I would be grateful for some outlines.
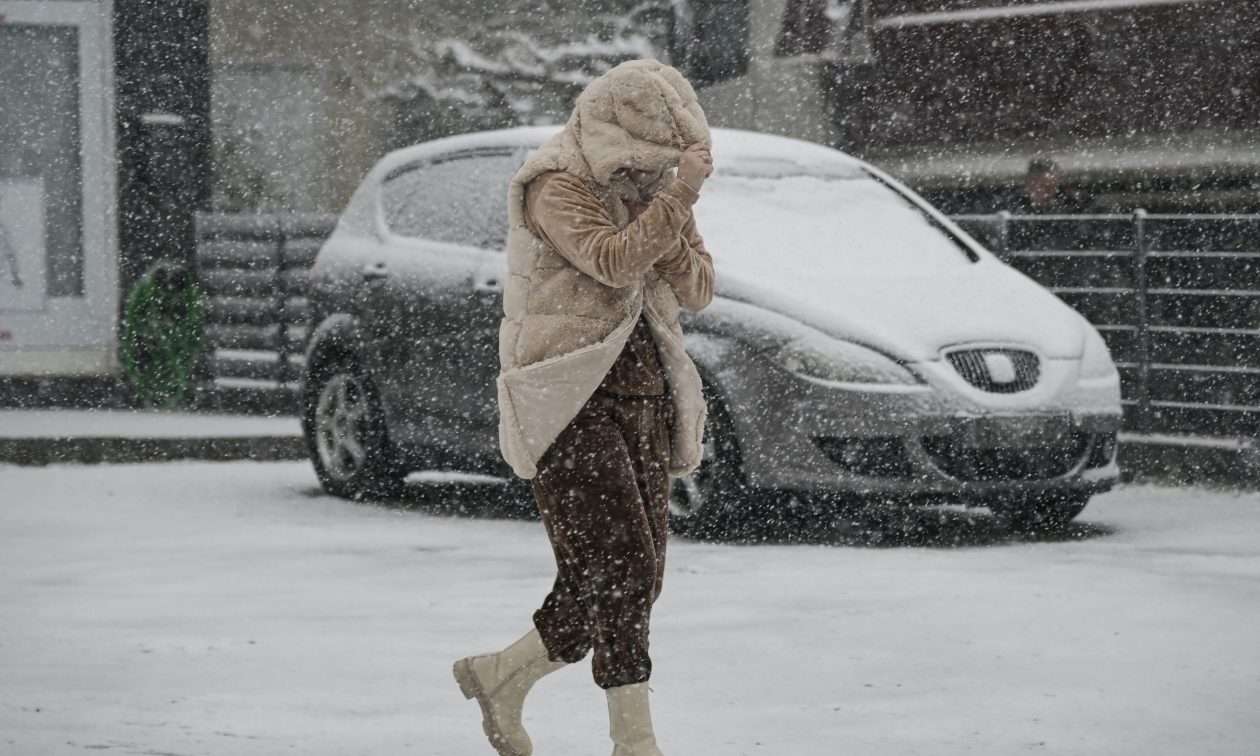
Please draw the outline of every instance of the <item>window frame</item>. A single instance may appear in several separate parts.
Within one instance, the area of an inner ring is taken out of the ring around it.
[[[10,340],[0,342],[0,376],[53,374],[120,375],[117,326],[120,268],[118,238],[117,154],[115,133],[111,22],[107,3],[83,2],[33,2],[0,0],[0,16],[8,26],[69,27],[76,29],[78,154],[77,183],[81,290],[76,294],[46,297],[41,310],[0,308]]]

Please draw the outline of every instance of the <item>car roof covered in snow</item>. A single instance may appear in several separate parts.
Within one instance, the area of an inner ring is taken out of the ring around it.
[[[387,154],[371,169],[350,200],[338,223],[344,229],[354,228],[365,231],[376,227],[377,192],[385,180],[399,170],[413,164],[444,155],[468,151],[499,148],[534,150],[563,127],[558,125],[521,127],[469,133],[429,141],[396,150]],[[881,175],[876,169],[840,151],[804,140],[743,130],[718,128],[712,130],[716,160],[722,171],[738,164],[742,172],[769,175],[783,173],[844,174],[853,175],[865,169]]]
[[[837,150],[807,141],[775,135],[735,129],[713,129],[714,150],[719,161],[734,158],[774,158],[812,166],[853,171],[858,170],[864,163]],[[458,135],[425,142],[388,153],[372,170],[373,175],[387,175],[399,168],[434,156],[476,149],[514,147],[534,149],[560,130],[562,126],[528,126]]]

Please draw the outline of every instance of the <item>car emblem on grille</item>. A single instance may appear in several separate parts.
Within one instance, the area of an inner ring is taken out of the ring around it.
[[[1012,360],[1007,354],[1000,352],[986,352],[983,357],[991,379],[995,384],[1010,384],[1017,379],[1015,366]]]
[[[1020,349],[989,347],[988,348],[962,349],[948,352],[945,357],[963,379],[972,385],[982,390],[995,393],[1014,393],[1029,390],[1038,382],[1040,375],[1039,359],[1034,353]]]

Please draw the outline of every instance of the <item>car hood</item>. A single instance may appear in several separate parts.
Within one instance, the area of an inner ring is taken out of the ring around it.
[[[1048,359],[1078,358],[1083,350],[1086,321],[1046,289],[1020,273],[989,257],[958,271],[929,277],[908,275],[846,277],[840,272],[821,280],[814,275],[804,287],[790,275],[770,277],[742,270],[738,264],[726,264],[715,254],[716,294],[793,319],[834,337],[863,343],[910,362],[939,359],[942,349],[963,343],[997,343],[1030,346]]]
[[[707,182],[695,210],[697,225],[715,262],[717,293],[783,315],[834,336],[859,341],[908,361],[938,360],[943,348],[968,342],[1009,343],[1029,346],[1047,358],[1080,357],[1087,326],[1082,318],[1045,289],[987,253],[963,248],[914,202],[871,174],[845,168],[799,170],[770,161],[757,163],[735,160]]]

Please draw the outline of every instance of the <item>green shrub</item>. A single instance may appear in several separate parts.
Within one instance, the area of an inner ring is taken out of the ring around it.
[[[170,262],[158,262],[151,267],[129,292],[123,314],[122,360],[128,381],[144,405],[149,408],[178,409],[190,406],[194,397],[196,372],[200,358],[204,324],[204,306],[200,287],[186,268]]]

